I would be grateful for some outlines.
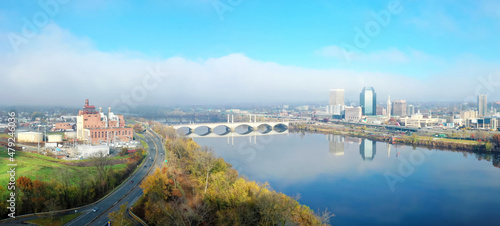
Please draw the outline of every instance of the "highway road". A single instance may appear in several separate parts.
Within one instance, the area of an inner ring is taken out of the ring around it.
[[[129,208],[139,199],[142,195],[142,189],[138,186],[135,186],[128,194],[124,194],[124,198],[116,203],[112,206],[105,212],[91,222],[91,225],[108,225],[109,217],[108,219],[108,214],[113,212],[119,209],[122,204],[128,203],[127,207]],[[165,150],[163,146],[159,137],[155,134],[149,138],[152,138],[148,142],[149,147],[151,153],[158,154],[155,161],[148,160],[147,164],[148,164],[148,168],[151,168],[150,174],[152,174],[157,167],[162,167],[165,161]],[[140,184],[139,180],[143,181],[140,177],[137,181],[138,185]],[[77,223],[75,224],[66,224],[69,225],[83,225]],[[76,221],[83,223],[86,221]],[[154,157],[151,159],[153,160],[156,158]],[[152,167],[149,167],[150,163]],[[128,192],[127,190],[123,192]]]
[[[139,186],[145,176],[153,172],[155,168],[160,167],[164,164],[165,156],[165,151],[160,139],[155,133],[144,133],[149,149],[145,164],[130,178],[120,187],[112,192],[110,195],[99,202],[93,205],[83,207],[76,210],[78,212],[82,212],[84,213],[65,225],[77,226],[86,225],[108,225],[108,214],[119,209],[120,205],[128,202],[128,208],[142,196],[142,190]],[[31,217],[19,218],[6,222],[0,222],[0,224],[16,225],[21,224],[26,225],[25,221],[36,219],[38,216],[29,216]],[[75,213],[72,211],[65,214]],[[137,221],[134,223],[140,225]]]

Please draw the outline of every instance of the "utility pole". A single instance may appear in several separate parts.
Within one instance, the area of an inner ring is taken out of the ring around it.
[[[38,135],[39,135],[40,124],[39,126],[38,124],[37,131],[37,140],[38,146],[37,144],[38,148],[38,153],[40,153],[40,140]]]

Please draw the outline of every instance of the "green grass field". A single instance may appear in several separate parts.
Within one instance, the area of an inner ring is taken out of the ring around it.
[[[71,180],[72,183],[77,183],[82,178],[88,178],[88,176],[96,174],[96,169],[93,167],[86,167],[70,166],[63,163],[67,160],[61,160],[48,157],[43,155],[30,153],[20,151],[22,152],[16,152],[14,164],[17,164],[16,171],[16,178],[23,176],[31,177],[32,181],[36,179],[47,182],[53,179],[57,180],[60,172],[67,171],[72,175]],[[9,170],[9,166],[7,166],[9,157],[6,148],[0,146],[0,172],[5,172],[0,174],[0,185],[5,188],[9,180],[9,176],[6,172]],[[126,164],[116,164],[111,167],[115,170],[120,170],[126,168]],[[78,160],[82,162],[87,160]]]
[[[135,135],[143,139],[145,139],[144,135],[139,133],[135,133]]]
[[[0,138],[6,139],[10,138],[10,135],[5,133],[0,133]]]
[[[146,142],[143,140],[141,140],[141,143],[143,147],[147,150],[149,149],[149,147],[147,143],[148,142]]]
[[[455,143],[466,144],[470,144],[474,145],[479,144],[479,142],[474,140],[462,140],[456,139],[440,138],[434,137],[422,136],[418,136],[416,137],[420,140],[432,140],[436,139],[443,142]],[[405,138],[410,139],[411,139],[411,136],[405,136]]]
[[[63,225],[69,222],[82,214],[83,213],[75,213],[73,214],[58,216],[53,217],[53,219],[48,218],[40,218],[28,221],[26,222],[31,223],[36,225],[49,226],[58,226]]]

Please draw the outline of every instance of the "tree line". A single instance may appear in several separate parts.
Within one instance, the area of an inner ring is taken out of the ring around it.
[[[217,157],[211,149],[205,147],[201,147],[191,139],[179,138],[173,129],[153,122],[152,129],[166,139],[164,144],[167,151],[167,156],[168,163],[162,168],[157,168],[152,175],[146,177],[140,186],[144,191],[144,195],[133,209],[134,213],[151,225],[287,225],[291,224],[310,225],[326,225],[333,215],[327,211],[317,214],[306,206],[300,204],[297,200],[286,195],[275,191],[267,184],[260,184],[240,177],[235,169],[221,158]]]
[[[20,176],[16,181],[16,216],[25,214],[54,211],[73,208],[85,205],[96,201],[115,188],[134,171],[145,155],[145,151],[141,149],[134,153],[129,155],[127,159],[126,168],[119,170],[113,170],[110,157],[102,153],[97,153],[89,159],[89,165],[95,170],[95,174],[90,174],[86,171],[82,170],[75,173],[71,173],[67,170],[62,168],[54,173],[52,180],[48,181],[43,181],[24,176]],[[2,219],[7,218],[6,202],[0,202],[0,215]],[[0,193],[2,200],[6,200],[9,192],[4,187],[0,186]]]

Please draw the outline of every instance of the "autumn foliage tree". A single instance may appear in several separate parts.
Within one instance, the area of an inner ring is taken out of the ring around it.
[[[500,146],[500,134],[497,134],[493,135],[493,139],[492,137],[493,143],[494,143],[498,146]]]
[[[144,132],[145,129],[144,128],[142,124],[138,123],[136,123],[135,125],[134,123],[133,129],[135,133],[140,133]]]
[[[136,209],[142,210],[137,213],[151,225],[320,225],[327,224],[332,214],[326,212],[319,216],[305,206],[299,204],[296,200],[281,193],[274,191],[266,184],[260,184],[241,178],[231,165],[225,162],[222,158],[218,158],[210,149],[201,147],[191,139],[175,137],[166,140],[165,145],[167,152],[167,166],[161,169],[156,169],[153,174],[145,178],[141,186],[145,195]],[[153,124],[153,130],[165,133],[171,129],[164,129],[157,125]]]
[[[22,193],[21,199],[22,205],[22,209],[28,212],[32,210],[32,205],[31,200],[33,193],[33,184],[30,178],[28,177],[22,176],[17,179],[17,187]]]

